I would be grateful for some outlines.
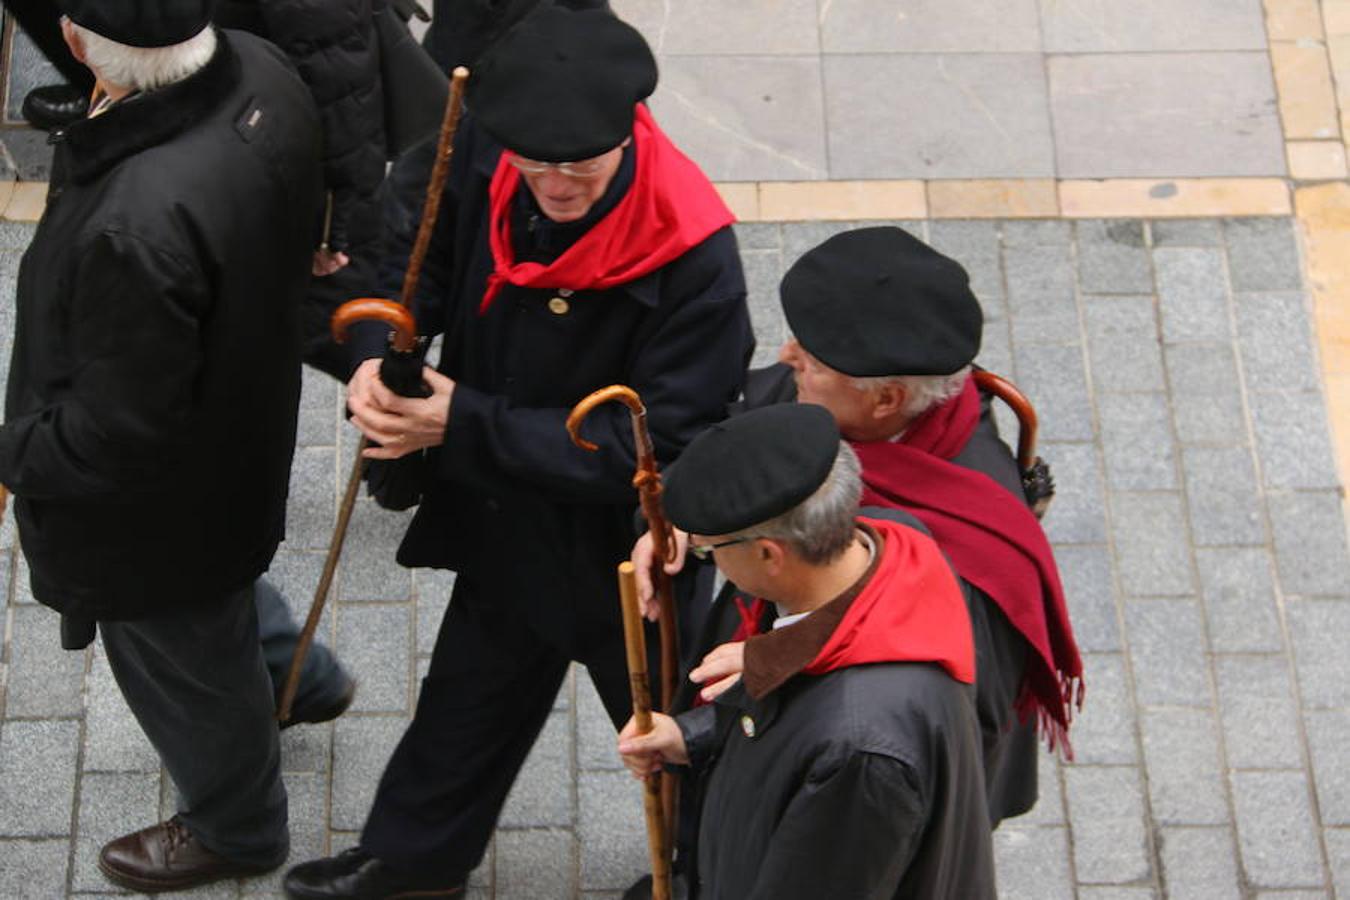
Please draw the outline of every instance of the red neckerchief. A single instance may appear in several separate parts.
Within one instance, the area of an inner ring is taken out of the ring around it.
[[[661,131],[644,105],[636,105],[633,135],[636,156],[633,182],[619,203],[552,263],[515,262],[510,232],[510,204],[520,183],[521,173],[510,163],[511,151],[503,151],[489,187],[490,219],[490,247],[495,265],[479,308],[480,315],[486,311],[506,283],[528,288],[564,288],[572,290],[602,290],[630,282],[671,262],[735,219],[707,177]]]
[[[881,535],[880,555],[873,575],[849,606],[843,618],[819,652],[801,671],[815,675],[862,664],[905,661],[938,663],[953,679],[969,684],[975,681],[975,655],[971,625],[963,595],[948,563],[934,540],[909,527],[885,520],[859,518]]]
[[[1062,742],[1067,756],[1073,758],[1066,734],[1075,706],[1082,708],[1082,662],[1076,646],[1053,553],[1041,527],[1023,501],[985,475],[948,462],[967,444],[980,418],[980,398],[973,378],[958,396],[921,416],[898,442],[860,442],[853,445],[862,464],[864,485],[862,504],[904,508],[923,522],[964,579],[991,596],[1036,652],[1030,656],[1017,709],[1024,720],[1034,710],[1038,712],[1038,724],[1052,749]]]

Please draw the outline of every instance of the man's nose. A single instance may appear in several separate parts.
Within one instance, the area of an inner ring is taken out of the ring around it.
[[[794,369],[799,367],[801,362],[800,346],[795,339],[788,339],[780,349],[779,357],[779,361],[793,367]]]
[[[550,168],[540,175],[539,180],[540,186],[544,193],[551,195],[561,195],[569,192],[572,182],[570,177],[556,169]]]

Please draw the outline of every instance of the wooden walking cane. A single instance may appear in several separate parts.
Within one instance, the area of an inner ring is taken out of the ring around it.
[[[380,378],[389,388],[402,396],[426,396],[421,376],[422,356],[411,306],[434,229],[453,151],[453,142],[463,107],[463,93],[469,74],[465,67],[457,67],[453,72],[422,217],[404,278],[399,302],[381,298],[359,298],[343,304],[333,315],[331,326],[335,341],[343,343],[351,326],[361,321],[380,321],[392,327],[391,345],[381,365]],[[303,664],[314,637],[338,563],[365,466],[364,451],[370,442],[363,435],[358,444],[324,567],[308,616],[297,643],[277,713],[278,720],[283,723],[289,720]]]
[[[587,415],[597,406],[610,401],[623,403],[630,410],[638,467],[632,482],[638,490],[641,508],[653,538],[654,555],[658,561],[651,574],[659,607],[661,711],[671,713],[679,662],[677,628],[672,583],[661,562],[673,561],[676,550],[672,530],[661,503],[662,484],[646,419],[646,410],[638,394],[626,385],[612,385],[593,392],[576,404],[566,420],[566,429],[576,445],[589,451],[597,451],[598,445],[581,437],[580,428]],[[668,839],[675,834],[678,778],[666,772],[661,779],[663,806],[666,822],[665,833]],[[672,848],[667,844],[665,858],[670,859]]]
[[[651,705],[646,647],[642,616],[639,609],[634,565],[627,560],[618,566],[619,589],[634,719],[639,736],[652,731]],[[644,808],[652,872],[652,900],[671,900],[671,879],[668,824],[665,814],[661,786],[668,779],[664,773],[644,777]]]

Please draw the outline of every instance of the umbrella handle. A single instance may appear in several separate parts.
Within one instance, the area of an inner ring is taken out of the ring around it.
[[[381,298],[358,298],[344,303],[336,310],[331,319],[331,333],[337,344],[345,343],[351,326],[364,321],[379,321],[389,326],[393,331],[392,348],[400,352],[411,352],[416,348],[417,338],[415,322],[410,311],[397,302]]]

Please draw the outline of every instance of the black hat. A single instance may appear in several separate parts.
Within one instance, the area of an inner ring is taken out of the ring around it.
[[[568,9],[546,2],[524,17],[488,50],[473,69],[468,88],[468,103],[486,131],[507,148],[529,158],[553,163],[594,157],[619,145],[632,131],[635,105],[651,94],[657,83],[656,62],[644,38],[634,29],[603,9]]]
[[[729,534],[760,523],[791,510],[812,495],[826,481],[840,449],[840,434],[833,415],[822,406],[802,403],[784,403],[752,410],[710,427],[691,442],[664,474],[665,509],[671,522],[682,530],[703,535]]]
[[[150,48],[166,47],[189,40],[210,24],[216,4],[214,0],[56,0],[60,11],[75,23],[107,39],[133,47]]]
[[[802,256],[786,273],[779,288],[786,320],[798,342],[808,353],[839,372],[858,377],[909,375],[948,375],[973,361],[980,347],[983,317],[963,267],[898,227],[883,226],[859,229],[835,235]]]
[[[540,4],[542,0],[448,0],[436,4],[436,17],[430,27],[441,35],[438,39],[449,67],[463,65],[473,69],[478,59],[510,28]],[[592,8],[610,10],[608,0],[557,0],[558,5],[576,9]]]

